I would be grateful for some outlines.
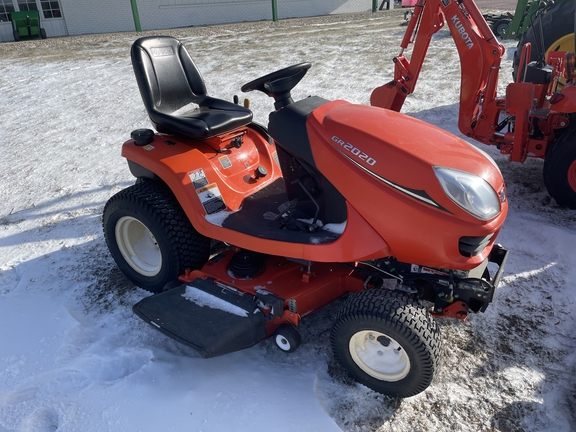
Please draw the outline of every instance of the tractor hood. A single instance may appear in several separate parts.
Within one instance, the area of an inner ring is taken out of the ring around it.
[[[410,262],[424,262],[442,250],[454,262],[464,259],[459,246],[469,238],[492,244],[504,222],[508,206],[503,178],[497,166],[489,156],[465,141],[437,127],[397,112],[375,107],[351,104],[343,101],[333,101],[320,106],[309,116],[307,125],[315,160],[319,169],[346,199],[387,242],[400,260]],[[491,248],[487,247],[481,254],[465,261],[467,266],[485,257]]]
[[[486,181],[499,195],[504,187],[502,176],[495,162],[486,154],[471,144],[433,125],[397,112],[369,106],[356,105],[341,101],[337,101],[325,105],[314,111],[308,122],[308,126],[313,135],[318,135],[351,164],[355,166],[362,172],[394,189],[423,202],[434,202],[433,206],[451,208],[453,204],[443,191],[437,178],[434,168],[445,168],[475,175]]]

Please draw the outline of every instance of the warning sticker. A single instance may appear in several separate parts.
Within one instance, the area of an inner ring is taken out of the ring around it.
[[[431,268],[425,267],[421,267],[421,273],[428,274],[432,274],[442,276],[448,276],[449,274],[445,272]]]
[[[219,158],[219,160],[221,164],[224,169],[230,168],[232,165],[232,164],[228,156],[223,156]]]
[[[272,156],[276,163],[279,168],[280,166],[279,160],[277,152],[273,152],[272,155]]]
[[[195,189],[198,189],[208,185],[208,181],[202,168],[188,173],[188,175]]]
[[[226,209],[226,206],[223,199],[218,187],[216,183],[213,183],[197,189],[196,190],[199,198],[207,214],[213,214]]]
[[[147,145],[143,147],[144,150],[149,151],[153,150],[154,148],[155,147],[151,145]]]
[[[443,276],[448,276],[449,274],[445,272],[431,268],[427,267],[420,266],[412,264],[411,267],[411,273],[416,273],[429,274]]]
[[[223,198],[216,183],[209,184],[203,169],[199,169],[194,171],[189,172],[188,175],[207,214],[213,214],[226,209],[226,206]]]

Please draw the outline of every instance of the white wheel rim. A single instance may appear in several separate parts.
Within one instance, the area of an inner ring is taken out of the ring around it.
[[[285,351],[287,351],[291,349],[290,343],[287,338],[280,334],[276,335],[275,341],[279,348]]]
[[[410,370],[410,361],[408,356],[402,346],[394,339],[382,333],[375,331],[361,331],[354,334],[349,341],[349,351],[354,362],[367,374],[379,380],[391,382],[398,381],[406,377]],[[379,342],[379,337],[383,344]]]
[[[118,220],[115,229],[116,242],[123,257],[127,264],[133,269],[140,274],[147,277],[153,277],[159,273],[162,265],[162,257],[160,249],[152,233],[144,224],[134,217],[128,216],[124,216]]]

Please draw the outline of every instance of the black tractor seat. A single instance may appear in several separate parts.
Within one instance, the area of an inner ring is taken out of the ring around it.
[[[158,132],[181,135],[201,140],[227,133],[251,123],[253,115],[250,110],[230,102],[208,96],[202,76],[182,43],[173,37],[163,36],[142,37],[133,43],[131,51],[132,64],[143,101],[151,121]]]

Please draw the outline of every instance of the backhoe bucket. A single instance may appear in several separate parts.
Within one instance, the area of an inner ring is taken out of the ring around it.
[[[375,88],[371,94],[370,103],[373,106],[389,109],[399,112],[408,93],[408,91],[402,87],[397,81],[391,81],[379,87]]]

